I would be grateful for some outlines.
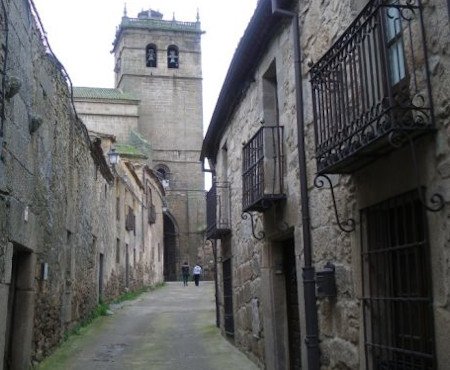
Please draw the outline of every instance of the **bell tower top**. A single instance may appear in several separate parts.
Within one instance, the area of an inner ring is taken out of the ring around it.
[[[161,12],[150,9],[148,10],[142,10],[138,15],[138,19],[157,19],[162,20],[163,16],[163,15]]]

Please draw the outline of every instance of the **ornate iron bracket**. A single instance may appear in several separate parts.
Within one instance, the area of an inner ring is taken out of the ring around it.
[[[263,231],[259,231],[257,235],[255,233],[255,224],[253,214],[249,212],[244,212],[240,215],[243,220],[247,220],[250,216],[251,221],[252,233],[253,237],[258,240],[261,240],[265,238],[265,232]]]
[[[320,189],[324,187],[325,183],[321,178],[325,179],[328,183],[330,187],[332,198],[335,215],[338,226],[343,232],[349,233],[354,231],[356,226],[356,222],[352,217],[342,222],[340,220],[337,210],[337,206],[334,193],[334,189],[330,178],[326,175],[322,174],[323,175],[317,175],[314,180],[314,184],[316,188]]]
[[[432,194],[430,198],[430,205],[428,205],[421,187],[420,182],[420,177],[419,168],[417,164],[416,150],[415,149],[414,142],[410,135],[406,131],[402,130],[397,130],[389,133],[389,142],[393,147],[400,148],[406,140],[410,146],[411,158],[414,172],[416,176],[416,186],[419,197],[419,200],[425,209],[431,212],[438,212],[444,207],[445,203],[444,198],[441,194],[437,193]]]

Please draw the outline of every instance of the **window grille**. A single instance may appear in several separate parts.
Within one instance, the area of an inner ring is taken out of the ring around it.
[[[244,145],[243,152],[243,211],[262,211],[270,207],[275,200],[285,199],[283,178],[284,174],[283,126],[264,126]]]
[[[230,182],[214,182],[211,187],[206,196],[207,210],[207,230],[206,232],[207,238],[217,238],[230,232],[231,226]]]
[[[435,370],[431,283],[431,274],[429,258],[429,250],[425,211],[419,200],[418,193],[414,191],[388,200],[368,208],[362,211],[363,243],[363,301],[366,365],[366,369]]]

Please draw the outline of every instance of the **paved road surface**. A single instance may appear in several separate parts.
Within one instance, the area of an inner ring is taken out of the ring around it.
[[[213,282],[201,282],[198,288],[192,282],[187,288],[178,283],[168,283],[165,287],[143,295],[135,301],[127,303],[115,311],[114,315],[102,318],[89,327],[83,334],[70,340],[48,360],[43,365],[40,369],[59,370],[101,370],[130,369],[163,370],[257,370],[256,366],[226,340],[220,334],[215,326],[214,287]]]

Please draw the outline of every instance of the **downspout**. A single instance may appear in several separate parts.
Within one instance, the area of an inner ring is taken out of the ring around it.
[[[297,136],[297,146],[298,154],[300,175],[299,173],[300,186],[303,240],[304,257],[303,278],[306,331],[305,342],[307,350],[307,364],[309,370],[316,370],[320,368],[319,362],[320,358],[318,342],[318,322],[315,291],[315,271],[312,261],[312,250],[309,205],[307,182],[305,142],[304,119],[302,77],[301,54],[299,22],[298,14],[294,12],[283,10],[278,7],[278,0],[272,0],[272,14],[292,18],[294,61],[296,96]]]

